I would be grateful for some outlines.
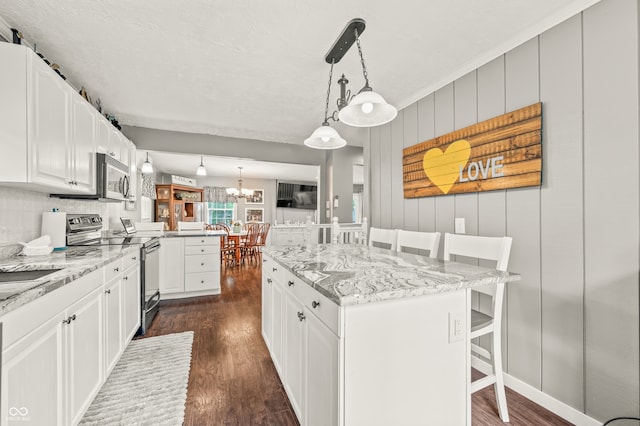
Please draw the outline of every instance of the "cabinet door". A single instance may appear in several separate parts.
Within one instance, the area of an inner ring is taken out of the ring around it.
[[[161,270],[160,279],[160,291],[161,295],[171,293],[180,292],[184,291],[184,238],[161,238],[160,259]]]
[[[282,373],[283,357],[284,326],[283,322],[284,318],[284,306],[285,302],[284,297],[284,290],[280,283],[274,282],[272,286],[272,339],[271,337],[273,359],[277,370]]]
[[[121,160],[121,139],[119,131],[115,127],[109,123],[109,148],[108,155],[119,161]]]
[[[105,301],[105,323],[105,376],[110,373],[123,349],[122,327],[121,320],[123,315],[122,310],[122,279],[116,278],[115,280],[107,284],[104,297]]]
[[[119,135],[120,137],[120,161],[124,164],[130,167],[130,152],[129,143],[130,143],[126,137],[120,133]]]
[[[80,97],[72,95],[72,125],[73,131],[71,157],[71,164],[73,172],[72,187],[80,192],[95,193],[95,188],[96,174],[95,169],[96,135],[95,110],[90,104]]]
[[[317,318],[313,314],[309,314],[306,319],[307,331],[307,347],[306,354],[308,367],[306,378],[306,397],[305,416],[307,425],[314,426],[338,425],[339,421],[338,407],[339,371],[338,365],[339,355],[339,338]]]
[[[110,148],[109,143],[109,139],[112,125],[105,118],[100,115],[96,118],[97,124],[97,136],[96,151],[105,154],[109,154]]]
[[[303,400],[304,402],[304,375],[305,367],[304,363],[305,313],[302,304],[292,295],[288,292],[285,292],[285,318],[284,322],[285,328],[284,355],[285,385],[293,408],[298,418],[302,424],[302,419],[301,415],[304,411]]]
[[[0,403],[2,423],[44,425],[65,425],[64,416],[64,407],[63,384],[64,380],[63,335],[62,320],[66,317],[61,312],[3,352],[1,380],[2,399]]]
[[[77,424],[97,393],[103,382],[103,299],[103,289],[99,288],[77,302],[68,309],[67,313],[70,323],[65,325],[67,340],[67,387],[68,409],[67,424]]]
[[[271,278],[265,273],[263,267],[262,290],[262,334],[266,344],[273,354],[272,338],[273,310],[272,299],[273,287],[275,284],[272,278]]]
[[[34,58],[32,62],[31,109],[31,153],[32,169],[31,176],[32,182],[68,189],[70,178],[67,173],[69,169],[68,161],[69,143],[69,100],[70,90],[66,83],[41,60]]]
[[[139,265],[127,270],[123,278],[123,311],[124,315],[123,326],[123,334],[122,334],[124,346],[132,339],[140,326],[141,316],[141,304],[140,273]]]

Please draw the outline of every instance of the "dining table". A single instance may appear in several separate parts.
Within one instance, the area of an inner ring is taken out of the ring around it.
[[[231,232],[227,233],[228,242],[230,247],[234,248],[234,252],[235,262],[236,266],[240,265],[241,257],[241,245],[242,239],[248,235],[248,232],[245,230],[238,232]]]

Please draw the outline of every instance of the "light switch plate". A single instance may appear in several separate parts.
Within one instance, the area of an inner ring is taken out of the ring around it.
[[[465,218],[455,218],[455,233],[458,234],[465,234]]]
[[[464,325],[465,318],[463,313],[459,313],[449,312],[449,343],[451,343],[464,340],[465,334],[465,323]]]

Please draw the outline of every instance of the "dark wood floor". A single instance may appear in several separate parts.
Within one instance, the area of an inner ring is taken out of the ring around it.
[[[296,419],[261,336],[261,295],[260,285],[261,275],[260,266],[244,266],[223,270],[221,277],[222,295],[167,301],[162,302],[160,312],[154,320],[145,337],[149,337],[192,330],[194,334],[191,369],[188,386],[184,426],[227,425],[298,425]],[[512,425],[571,425],[569,423],[507,388],[508,406]],[[489,387],[473,394],[473,425],[504,425],[498,417],[493,388]]]

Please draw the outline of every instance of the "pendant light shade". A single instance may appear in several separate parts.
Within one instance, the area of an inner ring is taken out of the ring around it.
[[[236,198],[244,198],[255,195],[253,189],[247,189],[243,188],[242,171],[243,167],[239,166],[238,168],[240,173],[240,177],[238,180],[238,185],[236,189],[231,187],[225,189],[227,194]]]
[[[201,162],[197,169],[196,174],[196,175],[201,176],[206,176],[207,174],[206,168],[204,167],[203,162],[203,158],[201,155]]]
[[[149,156],[147,151],[147,155],[146,160],[143,164],[141,168],[141,173],[144,174],[151,174],[154,172],[152,164],[149,161]]]
[[[331,127],[326,122],[313,132],[311,136],[304,141],[304,144],[309,147],[317,149],[337,149],[346,145],[346,140],[340,137],[337,131]]]
[[[348,125],[356,127],[371,127],[381,125],[392,121],[397,115],[397,111],[395,107],[387,103],[381,95],[369,89],[370,90],[364,90],[354,97],[348,105],[339,111],[339,120]]]

